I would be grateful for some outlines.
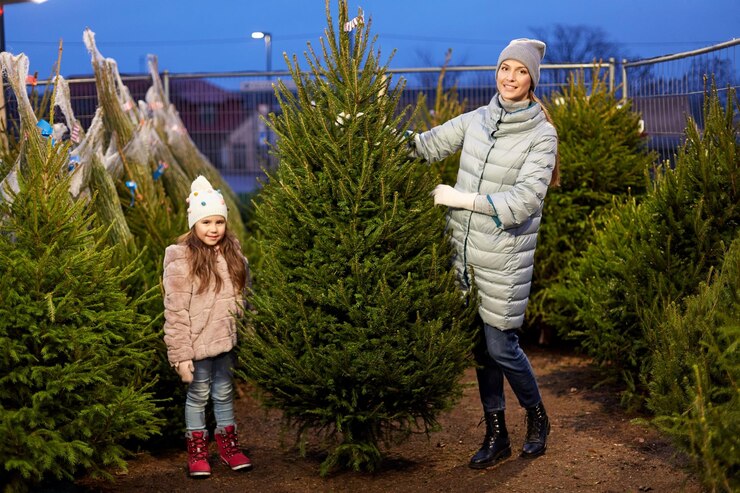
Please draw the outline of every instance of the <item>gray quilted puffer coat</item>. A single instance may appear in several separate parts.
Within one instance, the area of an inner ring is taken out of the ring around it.
[[[504,110],[496,94],[488,105],[459,116],[414,137],[415,153],[431,162],[440,160],[462,148],[460,163],[455,189],[462,192],[473,192],[484,195],[494,211],[492,215],[453,208],[449,209],[448,224],[456,251],[455,261],[462,289],[469,289],[471,267],[481,299],[479,313],[485,323],[502,330],[521,328],[529,296],[536,243],[544,200],[555,164],[557,149],[556,129],[548,122],[540,105],[536,103],[512,112]]]

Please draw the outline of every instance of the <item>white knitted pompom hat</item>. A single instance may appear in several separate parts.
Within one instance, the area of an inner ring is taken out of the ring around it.
[[[213,215],[220,215],[227,219],[228,217],[228,212],[226,204],[220,191],[214,189],[208,180],[203,176],[199,176],[191,183],[191,192],[187,200],[189,207],[187,210],[188,214],[188,226],[190,228],[201,219]]]

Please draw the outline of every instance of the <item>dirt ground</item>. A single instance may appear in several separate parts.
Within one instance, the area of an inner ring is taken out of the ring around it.
[[[534,460],[521,459],[516,452],[521,446],[524,434],[524,415],[507,386],[507,423],[515,454],[511,458],[493,468],[481,471],[470,469],[466,463],[480,445],[484,432],[483,424],[479,426],[481,411],[473,368],[462,377],[467,386],[462,399],[453,410],[440,417],[441,430],[430,435],[420,434],[388,451],[388,458],[381,471],[371,474],[344,472],[325,478],[317,475],[321,458],[314,453],[302,458],[294,446],[293,435],[282,430],[279,412],[262,410],[245,387],[235,404],[242,445],[255,464],[252,471],[236,473],[216,461],[215,447],[212,443],[213,475],[208,479],[192,480],[186,476],[184,444],[164,454],[138,456],[130,461],[128,472],[118,474],[116,484],[79,483],[87,491],[106,492],[296,492],[410,492],[461,492],[470,493],[504,491],[508,493],[565,492],[700,492],[701,488],[695,476],[688,471],[686,462],[667,441],[650,428],[631,423],[636,416],[626,414],[619,406],[618,397],[612,388],[592,388],[599,378],[587,358],[556,350],[537,347],[526,350],[535,369],[552,426],[547,454]]]

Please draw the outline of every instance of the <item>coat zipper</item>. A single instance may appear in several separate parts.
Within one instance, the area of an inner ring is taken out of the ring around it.
[[[466,230],[463,246],[463,279],[468,288],[470,285],[470,281],[468,276],[467,263],[467,247],[471,222],[474,211],[471,210],[467,221]],[[495,134],[498,130],[503,114],[502,112],[498,119],[495,126],[496,130],[491,134],[494,140],[488,151],[484,160],[481,172],[478,181],[476,192],[480,193],[480,186],[482,182],[483,176],[488,160],[488,158],[494,147],[496,142]]]

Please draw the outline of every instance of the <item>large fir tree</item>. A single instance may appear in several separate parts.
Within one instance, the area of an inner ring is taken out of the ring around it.
[[[740,230],[708,284],[701,285],[696,296],[687,297],[683,306],[677,303],[671,304],[666,311],[664,319],[650,339],[652,350],[652,368],[650,373],[648,407],[655,415],[654,422],[674,440],[692,459],[708,491],[740,491],[740,372],[740,352],[737,347],[740,340]]]
[[[567,85],[553,94],[547,104],[558,133],[558,150],[562,171],[559,187],[550,189],[545,203],[535,259],[532,289],[526,317],[527,329],[540,333],[540,343],[554,342],[555,330],[568,331],[575,313],[553,299],[553,293],[564,281],[566,268],[586,247],[594,236],[594,226],[599,227],[599,218],[632,197],[640,198],[649,186],[648,172],[657,156],[646,148],[646,139],[638,130],[640,115],[631,110],[629,101],[619,101],[595,69],[591,77],[592,83],[586,84],[584,74],[572,73]]]
[[[725,103],[714,87],[705,96],[703,133],[690,118],[686,130],[686,142],[676,156],[675,169],[657,170],[653,186],[638,205],[633,199],[605,216],[602,229],[595,232],[592,242],[564,273],[565,282],[554,287],[554,299],[573,314],[567,335],[577,338],[584,349],[609,371],[613,371],[629,387],[624,398],[635,398],[638,404],[645,391],[645,380],[649,374],[655,331],[664,318],[664,309],[673,302],[680,303],[687,296],[695,294],[710,272],[721,264],[726,247],[735,239],[740,223],[740,200],[738,187],[740,164],[736,122],[739,106],[733,90],[728,90]]]
[[[302,72],[295,57],[286,60],[297,89],[294,93],[281,81],[276,91],[283,113],[270,116],[270,125],[279,138],[276,149],[281,164],[262,192],[255,214],[264,239],[259,289],[253,295],[254,312],[243,333],[241,359],[243,373],[265,391],[266,404],[282,409],[286,418],[299,425],[300,431],[321,430],[329,439],[328,456],[322,465],[323,475],[338,466],[367,471],[376,468],[382,459],[381,443],[435,425],[439,412],[447,408],[459,394],[459,379],[469,360],[470,334],[468,328],[477,306],[458,290],[449,260],[451,251],[445,237],[443,211],[434,207],[430,195],[435,180],[413,169],[422,164],[409,160],[407,144],[398,138],[406,128],[396,111],[403,84],[394,84],[369,39],[367,26],[361,23],[351,32],[336,32],[327,0],[327,28],[320,58],[309,44],[307,57],[311,73]],[[348,20],[346,1],[339,1],[339,27]]]
[[[137,314],[137,304],[126,295],[122,285],[131,273],[112,262],[112,250],[100,241],[101,232],[91,227],[94,219],[84,201],[74,202],[69,195],[68,145],[54,145],[40,136],[30,113],[23,122],[18,193],[10,193],[11,200],[0,203],[0,437],[0,482],[6,491],[22,491],[48,479],[70,479],[80,472],[104,473],[104,467],[125,467],[125,441],[146,438],[157,432],[161,422],[147,387],[145,375],[154,358],[152,330],[147,328],[148,318]]]

